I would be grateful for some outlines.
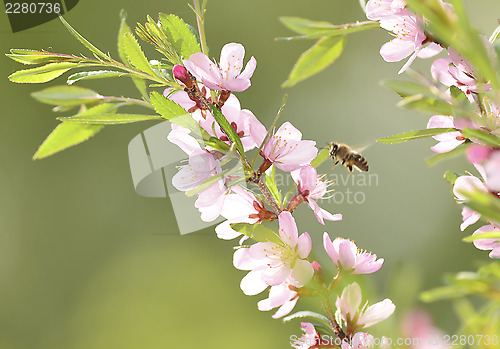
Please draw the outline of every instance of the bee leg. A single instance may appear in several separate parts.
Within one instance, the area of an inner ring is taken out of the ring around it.
[[[340,161],[336,161],[336,163],[335,161],[333,165],[332,168],[333,170],[335,167],[339,162]]]
[[[347,167],[350,173],[354,176],[353,169],[352,165],[348,165]]]

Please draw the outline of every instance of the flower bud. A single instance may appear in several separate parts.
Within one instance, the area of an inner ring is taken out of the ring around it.
[[[180,81],[187,87],[191,87],[193,84],[190,75],[185,67],[181,65],[175,65],[173,68],[172,72],[175,78]]]

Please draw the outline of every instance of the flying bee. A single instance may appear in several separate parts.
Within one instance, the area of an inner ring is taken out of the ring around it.
[[[351,149],[348,145],[340,143],[332,142],[329,148],[330,152],[329,153],[334,161],[334,168],[339,162],[348,169],[352,175],[353,166],[359,170],[365,172],[369,171],[369,166],[367,161],[362,155],[355,151]]]

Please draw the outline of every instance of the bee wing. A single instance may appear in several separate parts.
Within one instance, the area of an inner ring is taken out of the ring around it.
[[[352,150],[358,153],[360,153],[362,152],[373,145],[375,142],[374,138],[370,140],[367,140],[357,144],[351,147]]]

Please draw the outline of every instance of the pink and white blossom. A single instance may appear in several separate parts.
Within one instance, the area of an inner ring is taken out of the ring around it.
[[[374,348],[374,346],[375,340],[373,336],[367,333],[363,332],[358,332],[353,336],[352,340],[348,342],[344,341],[341,346],[341,349],[369,349]]]
[[[449,49],[448,52],[449,58],[441,58],[434,61],[431,67],[431,73],[434,79],[439,81],[446,86],[456,86],[465,93],[468,99],[474,103],[474,99],[471,93],[478,93],[480,89],[478,85],[477,76],[472,66],[461,57],[456,51]],[[481,89],[485,92],[490,90],[492,88],[487,84],[482,84]]]
[[[255,143],[255,139],[252,135],[251,124],[253,129],[255,129],[260,125],[264,127],[251,111],[246,109],[242,109],[239,101],[236,96],[231,94],[222,107],[221,111],[241,139],[245,152],[261,145]],[[215,120],[211,112],[208,110],[198,108],[196,102],[190,99],[188,94],[184,91],[177,91],[171,94],[171,89],[167,88],[164,93],[170,99],[177,103],[192,115],[193,119],[198,122],[201,127],[212,136],[214,136],[229,144],[229,140]],[[209,93],[200,85],[200,90],[205,92],[205,97],[209,99]]]
[[[338,221],[342,219],[342,214],[333,214],[319,207],[319,206],[315,200],[323,199],[328,192],[329,183],[323,180],[323,176],[318,176],[316,168],[315,168],[309,164],[302,167],[298,170],[292,171],[291,175],[293,179],[297,184],[298,192],[308,204],[313,211],[319,222],[324,225],[324,219],[331,221]]]
[[[423,22],[414,14],[405,9],[400,9],[395,15],[380,18],[380,26],[385,29],[395,34],[395,38],[383,45],[379,51],[384,60],[388,62],[397,62],[411,55],[409,59],[398,73],[404,72],[415,59],[417,56],[421,58],[429,58],[439,53],[443,49],[437,44],[432,42],[424,48],[427,43],[428,39],[422,27]]]
[[[465,142],[466,138],[462,134],[460,131],[453,131],[433,136],[433,138],[440,142],[432,147],[431,146],[431,150],[437,153],[445,153],[450,151],[454,149],[461,144]],[[455,118],[451,116],[441,115],[433,115],[429,120],[427,127],[428,129],[437,128],[457,128],[457,125],[455,125]]]
[[[237,92],[241,92],[247,89],[251,84],[250,80],[256,67],[256,60],[252,56],[242,72],[245,50],[241,44],[235,43],[229,43],[222,47],[219,64],[211,61],[204,53],[200,52],[191,55],[188,60],[183,60],[184,65],[188,71],[207,87],[213,90],[224,90]]]
[[[251,270],[241,281],[240,286],[244,293],[248,295],[253,295],[261,292],[269,286],[276,286],[286,282],[291,284],[296,287],[301,287],[307,284],[311,279],[314,273],[314,269],[306,259],[311,251],[311,239],[308,233],[304,233],[299,236],[296,224],[290,212],[284,211],[278,217],[280,242],[259,242],[253,245],[249,248],[243,248],[236,251],[234,255],[233,264],[239,270]]]
[[[478,190],[484,192],[489,192],[489,190],[485,183],[478,178],[474,176],[470,175],[461,176],[456,179],[454,184],[453,191],[454,194],[457,199],[458,203],[463,203],[468,201],[467,197],[461,193],[463,192],[468,192]],[[463,231],[470,225],[475,223],[479,220],[481,216],[478,212],[474,211],[465,205],[462,210],[463,222],[460,226],[460,229]]]
[[[500,259],[500,238],[491,238],[487,239],[478,239],[473,241],[475,247],[481,250],[491,250],[488,257],[496,259]],[[500,232],[500,226],[493,224],[489,224],[491,225],[486,225],[480,228],[473,233],[473,235],[490,232]]]
[[[432,319],[429,313],[421,309],[412,309],[403,316],[401,330],[405,338],[412,338],[412,342],[408,349],[447,349],[450,347],[444,344],[444,332],[434,326]],[[428,341],[431,338],[439,339],[434,342]]]
[[[301,326],[304,332],[301,338],[297,339],[291,346],[297,349],[308,349],[317,346],[321,340],[319,333],[315,329],[313,324],[306,322],[301,322]]]
[[[396,15],[402,10],[406,8],[406,3],[402,0],[369,0],[366,4],[366,15],[368,19],[373,20],[378,20]]]
[[[324,247],[326,251],[338,269],[340,268],[345,271],[352,271],[353,274],[368,274],[373,273],[379,270],[384,262],[383,257],[377,260],[377,256],[368,252],[359,250],[354,242],[341,238],[337,238],[332,242],[327,232],[325,232],[323,237]]]
[[[289,122],[285,122],[274,134],[268,137],[264,145],[261,150],[260,155],[266,159],[267,167],[262,169],[262,173],[272,164],[281,170],[288,172],[296,170],[305,165],[310,163],[316,156],[318,152],[314,141],[306,140],[302,140],[302,133]],[[255,137],[255,143],[260,145],[264,140],[267,134],[267,130],[261,126],[252,131],[252,136]]]
[[[390,299],[385,299],[382,301],[368,307],[364,306],[361,310],[360,307],[362,300],[361,287],[355,282],[345,287],[340,297],[337,297],[336,306],[341,315],[342,318],[347,325],[353,328],[366,328],[384,320],[390,316],[395,311],[395,306]]]
[[[279,308],[276,312],[271,318],[277,319],[289,314],[293,309],[297,302],[299,298],[299,296],[297,292],[290,289],[290,284],[286,282],[271,287],[269,293],[269,297],[265,299],[258,302],[258,309],[261,311],[268,311],[275,308]]]

